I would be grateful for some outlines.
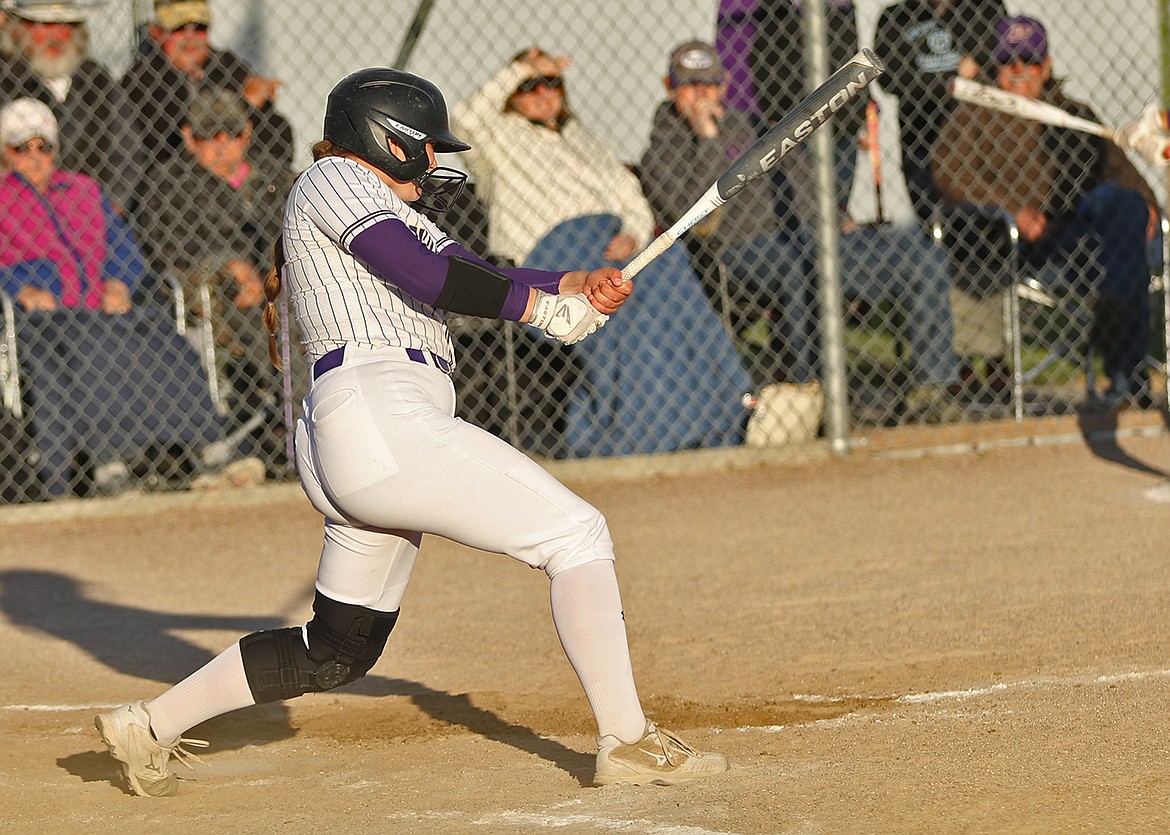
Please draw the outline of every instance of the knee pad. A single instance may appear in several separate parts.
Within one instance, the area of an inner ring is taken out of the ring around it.
[[[380,656],[398,617],[398,611],[388,613],[332,600],[317,592],[313,603],[314,617],[303,630],[297,627],[256,632],[240,640],[240,649],[247,681],[256,704],[297,697],[308,692],[322,692],[356,680],[366,674]]]

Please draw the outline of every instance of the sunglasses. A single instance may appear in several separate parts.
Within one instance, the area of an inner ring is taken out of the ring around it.
[[[209,30],[209,25],[200,23],[188,23],[171,30],[168,30],[168,34],[173,35],[183,33],[187,33],[206,34]]]
[[[51,143],[41,138],[34,138],[18,145],[8,145],[9,149],[14,153],[22,155],[36,151],[46,154],[52,154],[55,150],[55,146]]]
[[[521,93],[531,92],[542,86],[552,89],[557,89],[562,88],[564,81],[561,76],[551,76],[547,75],[530,78],[517,85],[516,92]]]

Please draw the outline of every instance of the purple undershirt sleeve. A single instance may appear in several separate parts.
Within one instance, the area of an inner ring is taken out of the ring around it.
[[[447,276],[448,257],[456,255],[503,275],[511,281],[499,318],[519,322],[527,306],[529,286],[551,293],[558,292],[559,281],[565,273],[519,268],[503,268],[494,266],[454,242],[438,253],[429,250],[397,217],[377,222],[354,237],[349,246],[350,251],[386,281],[398,287],[414,298],[427,304],[434,304],[442,290]]]

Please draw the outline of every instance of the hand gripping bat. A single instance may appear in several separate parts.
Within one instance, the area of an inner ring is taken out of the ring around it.
[[[657,237],[622,270],[623,281],[630,280],[651,261],[669,248],[682,234],[729,200],[742,189],[768,172],[788,153],[803,142],[835,113],[884,72],[884,64],[871,50],[863,49],[822,84],[799,102],[749,148],[741,154],[705,193],[672,226]]]

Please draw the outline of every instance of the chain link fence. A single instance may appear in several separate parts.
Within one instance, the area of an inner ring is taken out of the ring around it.
[[[450,0],[181,2],[4,0],[0,93],[5,103],[31,98],[0,120],[5,147],[0,250],[4,331],[0,351],[0,501],[8,502],[292,478],[286,431],[307,385],[307,367],[293,330],[287,379],[268,364],[259,281],[270,265],[284,195],[319,136],[325,96],[342,75],[368,65],[402,66],[437,82],[472,153],[440,161],[470,172],[469,186],[439,224],[495,263],[557,268],[620,264],[697,199],[724,166],[831,70],[866,46],[887,63],[887,74],[761,181],[706,219],[638,276],[635,298],[594,337],[571,348],[540,338],[528,326],[451,316],[461,415],[538,457],[561,458],[653,454],[700,448],[846,442],[852,433],[915,427],[924,433],[1092,410],[1161,408],[1165,399],[1164,170],[1085,131],[1060,130],[951,97],[953,77],[1043,100],[1108,127],[1135,120],[1148,103],[1164,103],[1164,5],[1153,0],[996,2],[748,0],[632,4],[593,0],[575,4]],[[714,86],[701,44],[671,54],[692,39],[715,46],[727,86]],[[523,98],[554,94],[563,103],[545,118],[530,111]],[[533,46],[556,65],[534,73]]]

